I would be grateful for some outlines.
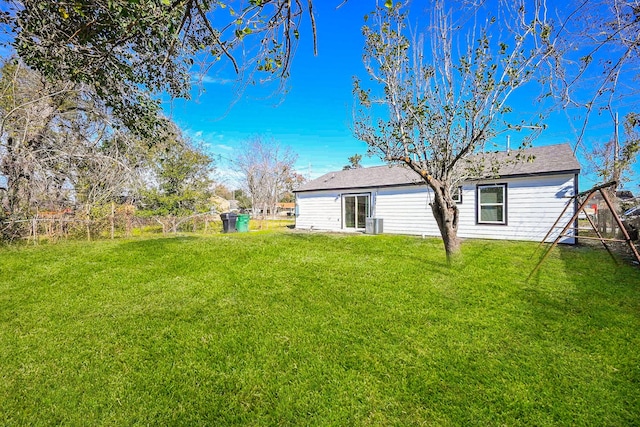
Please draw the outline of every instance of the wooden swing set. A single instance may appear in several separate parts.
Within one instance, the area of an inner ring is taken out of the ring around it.
[[[607,183],[593,187],[589,190],[579,193],[571,197],[564,209],[541,242],[538,247],[545,243],[554,231],[560,228],[562,229],[553,242],[547,249],[543,256],[530,274],[529,279],[533,276],[553,249],[563,237],[570,237],[582,239],[600,240],[613,260],[617,261],[607,242],[626,242],[640,265],[640,255],[637,250],[618,215],[604,189],[606,189],[617,184],[616,180]],[[623,236],[624,240],[620,239],[604,237],[590,216],[584,210],[588,203],[597,193],[600,193],[618,226]],[[558,225],[569,207],[576,202],[578,203],[578,208],[567,224],[563,227]],[[575,226],[577,218],[581,212],[585,212],[585,215],[591,227],[581,229]],[[584,236],[578,236],[578,231],[591,231],[592,229],[598,237]]]

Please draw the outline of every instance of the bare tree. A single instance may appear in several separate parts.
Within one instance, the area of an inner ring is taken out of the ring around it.
[[[44,210],[56,210],[82,205],[87,215],[93,206],[111,200],[127,191],[131,192],[137,185],[137,170],[144,159],[144,148],[148,145],[121,128],[121,123],[114,119],[109,110],[88,87],[71,83],[59,84],[48,83],[40,74],[26,67],[18,61],[7,61],[0,71],[0,170],[6,181],[6,190],[2,195],[2,214],[6,212],[9,225],[6,237],[19,236],[19,227],[12,232],[13,225]]]
[[[603,144],[594,143],[586,156],[590,167],[595,174],[600,177],[603,182],[615,181],[617,184],[607,188],[613,199],[619,186],[630,180],[631,168],[640,150],[640,115],[633,113],[629,113],[625,118],[623,127],[624,129],[624,136],[620,140],[617,134],[610,140]]]
[[[637,76],[640,69],[640,2],[636,0],[576,0],[565,3],[553,12],[556,17],[553,36],[555,65],[551,81],[553,94],[560,100],[562,108],[571,108],[574,116],[579,115],[576,126],[579,130],[574,151],[582,146],[592,114],[608,113],[614,124],[616,113],[622,111],[639,112]]]
[[[637,116],[640,111],[638,83],[638,74],[640,70],[640,2],[636,0],[591,0],[570,2],[563,7],[565,13],[558,13],[559,19],[555,35],[556,59],[552,89],[562,108],[570,109],[577,129],[577,137],[574,144],[574,151],[582,153],[596,176],[606,181],[615,181],[619,184],[606,188],[613,203],[619,205],[616,195],[618,187],[624,183],[628,172],[637,161],[639,149],[634,129],[637,125]],[[588,132],[595,116],[602,120],[610,117],[612,126],[615,130],[611,139],[603,145]],[[619,114],[627,116],[624,123],[625,139],[619,142]]]
[[[533,137],[540,125],[521,120],[510,122],[508,101],[519,89],[533,78],[536,71],[552,51],[549,38],[550,28],[545,20],[544,3],[539,1],[500,2],[490,10],[483,2],[448,2],[437,0],[432,3],[430,25],[424,33],[409,29],[407,13],[400,4],[390,7],[379,7],[368,18],[369,24],[363,28],[365,39],[364,64],[372,83],[356,80],[354,86],[357,103],[355,134],[369,145],[370,153],[379,155],[389,163],[405,165],[419,175],[432,191],[431,208],[441,234],[448,260],[459,252],[458,227],[458,209],[452,198],[452,190],[464,179],[491,175],[493,169],[482,159],[470,163],[476,153],[485,151],[490,140],[502,132],[535,130],[527,136]],[[522,146],[530,142],[526,137]]]
[[[0,132],[3,142],[0,146],[1,164],[1,172],[5,177],[7,184],[6,196],[4,200],[4,210],[12,217],[18,212],[28,209],[34,192],[38,189],[34,184],[38,178],[42,179],[48,174],[43,174],[40,165],[48,160],[39,149],[44,143],[60,97],[68,94],[71,86],[47,90],[39,79],[37,73],[33,73],[16,63],[12,62],[4,65],[1,71]]]
[[[272,140],[266,141],[258,137],[246,143],[243,148],[243,152],[237,159],[236,163],[242,174],[247,193],[251,200],[253,210],[262,209],[263,219],[269,210],[273,215],[277,208],[277,204],[282,196],[288,189],[294,177],[293,166],[297,157],[289,148],[283,148],[276,142]]]

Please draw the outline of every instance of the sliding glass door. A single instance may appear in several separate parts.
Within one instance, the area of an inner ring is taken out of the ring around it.
[[[364,230],[366,225],[366,219],[369,215],[370,199],[370,194],[357,194],[353,195],[343,195],[343,227],[347,229]]]

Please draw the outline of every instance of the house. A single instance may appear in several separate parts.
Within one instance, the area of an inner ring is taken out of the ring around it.
[[[211,206],[211,210],[213,211],[222,213],[223,212],[229,212],[230,210],[230,202],[222,197],[217,195],[213,195],[210,199]]]
[[[465,181],[455,192],[459,210],[459,223],[458,236],[462,238],[478,238],[541,241],[556,221],[568,203],[572,204],[565,214],[563,225],[572,217],[577,207],[571,197],[577,193],[580,166],[568,143],[527,149],[523,154],[534,157],[532,161],[502,163],[495,178]],[[332,172],[306,183],[296,190],[296,228],[345,232],[350,231],[365,231],[367,217],[381,218],[383,233],[431,236],[441,236],[430,207],[433,193],[416,173],[403,166],[380,166],[375,167],[343,170]],[[515,158],[515,152],[493,153],[497,161]],[[574,243],[574,238],[563,238],[563,243]],[[547,240],[552,241],[558,233],[553,233]]]
[[[293,202],[279,202],[281,203],[277,203],[277,212],[279,215],[288,216],[292,216],[295,211],[295,203]]]

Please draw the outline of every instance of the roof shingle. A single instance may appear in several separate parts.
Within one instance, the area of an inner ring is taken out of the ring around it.
[[[296,192],[357,188],[363,188],[404,185],[420,185],[424,183],[418,174],[403,166],[377,166],[373,167],[343,170],[328,173],[316,179],[303,184]],[[504,163],[507,159],[514,160],[517,151],[490,153],[485,154],[485,157],[490,157],[501,164],[498,174],[501,177],[526,176],[532,176],[551,173],[568,172],[579,173],[580,165],[568,144],[560,144],[532,148],[523,150],[522,154],[527,157],[533,156],[534,160],[529,162],[523,161]]]

